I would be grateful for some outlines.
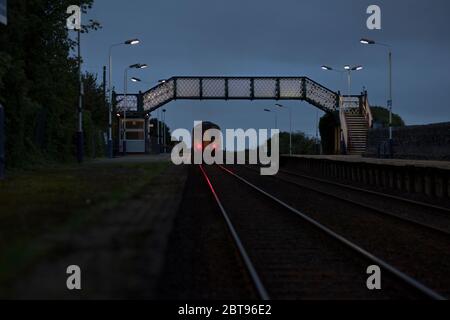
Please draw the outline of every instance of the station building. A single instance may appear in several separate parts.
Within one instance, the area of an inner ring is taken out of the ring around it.
[[[113,102],[115,118],[113,122],[114,150],[114,155],[123,154],[124,141],[126,141],[126,154],[147,154],[159,151],[159,146],[156,138],[152,138],[150,134],[152,127],[149,114],[143,110],[143,96],[142,92],[135,94],[127,94],[127,96],[113,92]]]

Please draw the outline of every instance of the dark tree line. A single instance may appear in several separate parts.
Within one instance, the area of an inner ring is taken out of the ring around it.
[[[56,0],[16,0],[8,2],[9,26],[0,26],[0,103],[5,106],[6,118],[6,159],[8,167],[19,167],[44,161],[70,161],[74,159],[75,150],[74,139],[77,118],[76,111],[79,87],[77,75],[78,65],[73,53],[76,44],[71,38],[66,26],[66,9],[74,1]],[[101,132],[105,130],[107,116],[104,103],[102,86],[98,82],[95,75],[84,74],[85,100],[85,114],[84,127],[86,131],[85,151],[88,156],[97,156],[103,146]],[[94,0],[82,0],[77,3],[82,4],[84,11],[89,10]]]
[[[319,141],[313,138],[309,137],[303,132],[294,132],[292,135],[292,153],[298,155],[315,155],[319,153],[318,147]],[[289,133],[285,132],[281,132],[279,137],[280,141],[280,154],[290,154],[291,138]]]

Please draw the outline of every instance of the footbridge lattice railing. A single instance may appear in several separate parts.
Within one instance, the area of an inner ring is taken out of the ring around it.
[[[286,100],[301,100],[306,101],[326,112],[333,112],[339,110],[339,94],[329,89],[306,77],[174,77],[164,82],[144,93],[143,102],[145,111],[151,112],[168,103],[173,100]]]
[[[144,93],[137,94],[131,94],[126,97],[122,94],[115,94],[113,100],[118,111],[134,111],[150,113],[170,102],[176,100],[296,100],[306,101],[327,113],[337,113],[340,120],[343,137],[342,141],[344,145],[348,145],[349,130],[343,113],[363,113],[370,129],[373,120],[367,98],[367,91],[358,96],[341,96],[339,92],[335,92],[306,77],[173,77],[161,83]]]

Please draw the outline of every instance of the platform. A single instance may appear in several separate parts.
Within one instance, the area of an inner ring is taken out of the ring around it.
[[[362,163],[378,165],[396,166],[403,167],[433,168],[446,170],[450,170],[450,161],[435,161],[429,160],[389,159],[367,158],[359,156],[337,155],[307,156],[309,155],[295,155],[291,156],[287,155],[283,155],[282,157],[288,157],[308,159],[325,160],[344,162],[355,163]]]
[[[160,162],[166,162],[170,161],[171,154],[160,154],[158,155],[129,155],[120,157],[116,157],[111,159],[107,158],[95,159],[91,161],[94,163],[102,164],[121,163],[137,163]]]
[[[281,157],[281,166],[290,170],[302,172],[306,174],[336,181],[348,184],[353,184],[365,188],[376,189],[383,192],[392,193],[398,193],[399,195],[419,199],[427,198],[427,200],[434,202],[439,198],[449,203],[450,199],[450,162],[444,161],[409,160],[393,159],[384,159],[366,158],[358,156],[343,156],[339,155],[325,156],[308,156],[304,155],[292,156],[285,155]]]

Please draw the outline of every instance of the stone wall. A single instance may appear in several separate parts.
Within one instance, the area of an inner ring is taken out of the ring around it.
[[[450,122],[429,125],[417,126],[410,126],[399,128],[394,128],[393,135],[393,148],[394,158],[403,159],[438,160],[450,161]],[[370,129],[368,139],[368,146],[366,154],[367,157],[382,157],[388,154],[389,149],[388,140],[389,135],[387,127],[380,129]]]

